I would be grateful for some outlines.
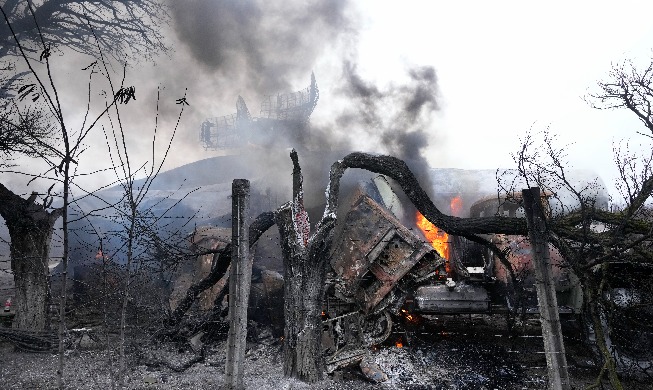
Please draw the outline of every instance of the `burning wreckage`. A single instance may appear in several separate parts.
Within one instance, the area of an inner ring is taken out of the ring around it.
[[[421,315],[466,314],[537,313],[537,299],[534,286],[534,271],[530,253],[530,245],[521,238],[497,235],[489,237],[500,249],[510,248],[509,263],[520,282],[521,288],[517,289],[506,267],[487,249],[462,237],[450,236],[433,225],[418,212],[407,218],[399,199],[383,176],[379,176],[354,192],[350,208],[339,224],[330,261],[331,271],[328,275],[323,317],[324,323],[323,347],[327,356],[328,371],[360,362],[367,353],[368,348],[385,342],[392,333],[394,324],[416,323]],[[551,254],[560,313],[579,313],[582,305],[582,294],[577,278],[566,268],[554,266],[562,261],[559,253],[552,248]],[[519,204],[494,197],[476,202],[469,211],[472,216],[493,215],[497,213],[514,216],[524,211]],[[460,207],[460,197],[452,197],[451,202],[452,209]]]
[[[384,177],[380,176],[365,184],[361,184],[350,198],[350,207],[339,221],[330,261],[323,315],[325,329],[323,341],[329,371],[360,361],[369,347],[380,344],[389,338],[396,323],[416,321],[419,315],[515,313],[519,311],[537,313],[537,301],[534,285],[534,272],[529,245],[523,238],[496,235],[488,238],[501,249],[510,249],[510,265],[520,284],[517,289],[510,273],[486,248],[460,237],[450,236],[433,225],[417,212],[407,216],[400,200]],[[235,114],[206,119],[201,125],[199,137],[204,148],[212,150],[236,148],[252,143],[260,144],[280,138],[298,140],[307,135],[306,127],[319,98],[319,91],[313,73],[309,87],[296,92],[264,97],[259,117],[252,117],[242,96],[237,99]],[[554,267],[560,312],[578,313],[582,305],[582,294],[576,277],[565,268]],[[470,207],[470,217],[499,214],[513,216],[524,212],[519,204],[491,197],[477,202]],[[462,207],[461,197],[455,196],[450,199],[451,212]],[[552,264],[560,263],[562,257],[551,247]],[[252,301],[250,313],[260,313],[262,308]]]
[[[524,314],[537,314],[538,308],[530,244],[524,237],[499,235],[486,236],[494,245],[508,253],[509,268],[485,247],[458,236],[450,236],[433,225],[417,212],[406,213],[400,200],[384,177],[380,176],[357,188],[345,216],[340,218],[331,256],[323,313],[324,327],[323,343],[329,371],[361,361],[368,347],[380,344],[388,339],[396,326],[418,321],[420,316],[451,314]],[[214,150],[236,148],[250,144],[266,144],[280,138],[302,141],[307,135],[307,125],[319,98],[319,91],[313,74],[308,88],[293,93],[267,96],[262,103],[259,117],[252,117],[242,96],[237,99],[235,114],[206,119],[200,127],[200,141],[205,149]],[[559,312],[563,314],[580,314],[583,303],[582,291],[577,277],[563,263],[562,258],[555,248],[549,247]],[[524,216],[520,202],[490,197],[478,200],[479,194],[468,203],[475,201],[467,211],[470,218],[493,215]],[[453,195],[448,200],[451,214],[463,215],[461,195]],[[623,295],[636,302],[630,288],[616,290],[610,294]],[[280,296],[283,282],[277,273],[275,279],[276,296]],[[253,304],[251,314],[261,315],[260,305]],[[268,295],[253,300],[271,303]],[[273,322],[278,329],[281,325],[277,317]]]

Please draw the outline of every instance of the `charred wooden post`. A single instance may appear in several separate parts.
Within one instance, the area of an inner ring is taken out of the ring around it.
[[[249,254],[249,232],[247,224],[247,218],[249,211],[249,196],[250,184],[248,180],[242,179],[235,179],[232,184],[232,260],[229,283],[229,311],[230,325],[227,343],[226,366],[226,381],[227,389],[244,389],[243,380],[243,363],[246,345],[247,323],[247,310],[251,283],[252,265],[252,260]]]
[[[548,232],[546,224],[546,218],[542,206],[539,187],[522,190],[530,240],[533,250],[533,259],[536,276],[536,285],[543,338],[547,364],[549,383],[548,388],[554,390],[570,390],[570,383],[560,322],[555,288],[551,268],[549,250],[547,239]]]

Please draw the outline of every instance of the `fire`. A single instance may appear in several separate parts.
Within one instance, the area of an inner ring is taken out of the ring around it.
[[[432,246],[438,253],[442,257],[446,260],[445,267],[445,272],[450,273],[449,252],[449,238],[447,233],[439,229],[429,221],[417,210],[416,217],[417,225],[423,233],[426,239],[430,241]]]
[[[459,217],[461,213],[463,204],[462,199],[459,195],[451,199],[450,203],[450,207],[451,213],[454,216],[458,216]]]
[[[409,313],[406,309],[401,309],[401,311],[405,318],[410,322],[415,322],[416,320],[414,316]]]
[[[401,339],[399,339],[395,342],[395,346],[398,348],[402,348],[403,347],[403,343]]]
[[[429,221],[418,211],[416,214],[417,225],[423,233],[426,239],[430,241],[432,246],[438,253],[442,257],[448,260],[449,258],[449,251],[448,234],[435,226]]]

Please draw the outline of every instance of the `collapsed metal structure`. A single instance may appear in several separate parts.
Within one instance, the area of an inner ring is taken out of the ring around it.
[[[259,116],[253,118],[243,98],[239,96],[236,103],[236,113],[218,117],[207,118],[201,125],[200,132],[200,141],[205,150],[213,150],[237,148],[252,142],[259,144],[265,144],[279,138],[298,140],[303,140],[310,116],[318,103],[319,93],[314,74],[312,72],[310,86],[301,90],[285,94],[271,95],[266,96],[262,102]]]
[[[398,218],[398,211],[405,214],[400,201],[383,177],[378,177],[369,183],[359,186],[336,235],[330,259],[331,271],[328,277],[324,313],[325,335],[323,339],[328,371],[359,362],[368,353],[367,348],[383,343],[391,335],[394,324],[415,322],[419,316],[455,314],[538,313],[538,306],[534,288],[535,278],[530,244],[522,238],[513,236],[491,235],[484,237],[508,253],[509,265],[518,281],[513,279],[498,257],[480,245],[462,237],[443,235],[444,243],[436,243],[427,229],[438,230],[434,225],[423,229],[416,214],[413,227],[410,218]],[[561,313],[579,313],[583,305],[579,281],[567,267],[562,266],[562,259],[558,252],[551,248],[558,308]],[[469,208],[472,216],[499,214],[513,216],[524,212],[521,202],[494,198],[480,199]]]

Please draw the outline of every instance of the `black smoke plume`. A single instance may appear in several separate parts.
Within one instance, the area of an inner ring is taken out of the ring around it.
[[[309,75],[316,60],[340,35],[352,29],[352,21],[347,15],[348,4],[346,0],[324,1],[287,1],[279,2],[248,0],[195,0],[195,1],[173,2],[172,7],[173,23],[177,36],[203,66],[225,77],[235,74],[250,83],[247,87],[261,93],[274,93],[287,90],[291,87],[289,80],[305,79]]]

